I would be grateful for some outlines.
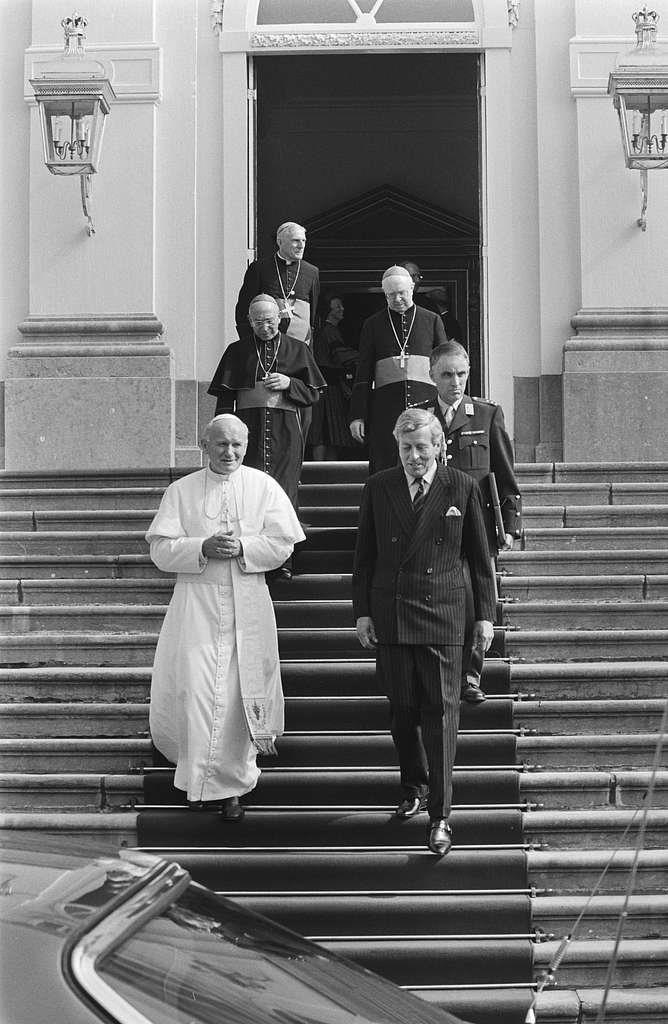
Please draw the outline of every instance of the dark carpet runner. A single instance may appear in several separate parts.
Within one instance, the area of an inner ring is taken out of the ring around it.
[[[138,819],[138,843],[179,861],[198,881],[318,941],[477,1024],[521,1024],[532,995],[532,934],[515,737],[502,630],[495,631],[495,660],[487,660],[482,687],[494,697],[478,707],[463,704],[454,780],[453,851],[440,860],[426,850],[426,815],[402,822],[392,814],[398,791],[398,773],[387,725],[387,706],[374,688],[373,661],[366,658],[333,597],[333,621],[327,617],[325,602],[316,602],[311,617],[307,600],[290,612],[290,585],[280,587],[281,617],[280,642],[288,734],[279,741],[279,759],[266,759],[257,789],[244,800],[248,812],[241,824],[223,823],[215,813],[188,811],[183,794],[173,789],[173,770],[158,757],[144,776],[144,805]],[[309,529],[307,542],[296,558],[300,574],[349,573],[355,528]],[[312,471],[316,483],[328,480],[326,464]]]

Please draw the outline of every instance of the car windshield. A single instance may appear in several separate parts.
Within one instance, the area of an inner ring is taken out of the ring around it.
[[[454,1019],[407,995],[386,982],[341,961],[295,935],[237,907],[192,883],[177,900],[123,939],[122,943],[96,960],[95,972],[108,986],[150,1021],[159,1024],[431,1024]]]

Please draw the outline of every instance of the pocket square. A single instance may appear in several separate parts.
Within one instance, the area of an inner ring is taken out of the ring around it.
[[[461,512],[456,506],[452,506],[448,508],[446,513],[446,517],[455,516],[461,516]]]

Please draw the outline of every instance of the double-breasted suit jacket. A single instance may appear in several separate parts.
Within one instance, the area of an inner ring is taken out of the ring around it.
[[[353,574],[353,606],[355,618],[371,616],[379,644],[430,645],[463,645],[465,623],[465,584],[462,564],[465,557],[470,567],[477,620],[493,621],[495,612],[494,580],[488,553],[480,494],[477,484],[465,474],[439,465],[420,515],[414,513],[404,471],[400,465],[369,477],[363,492]]]
[[[496,536],[495,518],[490,487],[490,472],[495,474],[502,517],[506,533],[517,539],[522,536],[522,501],[515,474],[512,444],[506,430],[502,408],[489,400],[464,395],[449,426],[445,425],[442,410],[437,398],[421,403],[420,407],[432,411],[443,425],[445,439],[444,452],[447,465],[462,471],[477,481],[480,488],[490,553],[496,556],[499,546]]]

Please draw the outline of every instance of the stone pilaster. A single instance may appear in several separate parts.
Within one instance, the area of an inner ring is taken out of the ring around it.
[[[171,350],[162,343],[162,324],[153,314],[72,316],[68,317],[31,316],[18,326],[22,338],[8,354],[6,465],[8,469],[51,470],[142,468],[174,465],[174,362]]]

